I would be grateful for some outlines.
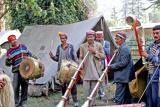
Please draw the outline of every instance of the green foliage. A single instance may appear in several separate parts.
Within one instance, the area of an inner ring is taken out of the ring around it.
[[[19,29],[22,31],[26,25],[33,25],[42,24],[40,25],[47,24],[66,24],[73,23],[79,21],[85,20],[87,18],[86,9],[82,1],[80,0],[17,0],[13,2],[13,0],[8,0],[9,4],[9,9],[11,18],[11,22],[10,25],[11,29]]]
[[[155,8],[160,8],[160,0],[147,0],[150,1],[151,4],[155,6],[157,7]]]

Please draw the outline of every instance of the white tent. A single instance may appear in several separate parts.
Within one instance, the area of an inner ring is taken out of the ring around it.
[[[4,31],[0,32],[0,45],[1,45],[6,42],[7,42],[7,39],[9,35],[15,35],[17,39],[20,37],[21,33],[18,29],[16,30],[12,30]]]

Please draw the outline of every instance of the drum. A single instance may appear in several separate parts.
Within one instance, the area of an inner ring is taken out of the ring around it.
[[[24,79],[37,79],[43,76],[44,74],[44,66],[40,61],[36,59],[31,57],[28,57],[26,58],[21,62],[19,70],[21,75]]]
[[[61,63],[60,71],[58,71],[58,75],[57,79],[59,80],[60,84],[68,83],[72,80],[71,79],[76,71],[78,67],[78,64],[75,62],[74,61],[62,60],[62,65]]]

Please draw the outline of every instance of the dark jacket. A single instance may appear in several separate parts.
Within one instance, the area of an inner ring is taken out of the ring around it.
[[[111,68],[113,72],[114,70],[114,80],[115,82],[124,83],[129,83],[127,82],[131,81],[132,78],[134,73],[133,72],[134,64],[133,66],[133,61],[131,55],[130,49],[128,47],[125,43],[123,43],[118,50],[117,54],[114,59],[114,63],[112,65],[111,63]]]

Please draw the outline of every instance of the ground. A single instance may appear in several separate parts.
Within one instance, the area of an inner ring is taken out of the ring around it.
[[[59,92],[53,92],[51,93],[50,93],[48,97],[43,96],[41,97],[29,97],[28,103],[28,107],[55,107],[57,105],[61,98],[61,93]],[[83,91],[83,87],[82,85],[78,85],[77,87],[78,91],[78,96],[80,106],[81,105],[84,103],[86,98],[84,96]],[[100,100],[97,95],[96,101],[96,105],[107,105],[107,97],[103,98],[105,99]],[[71,98],[70,97],[70,102],[68,106],[66,107],[73,107],[73,103]],[[109,100],[110,105],[111,103],[113,102]],[[107,93],[108,92],[110,93],[110,89],[109,92],[107,89]]]

